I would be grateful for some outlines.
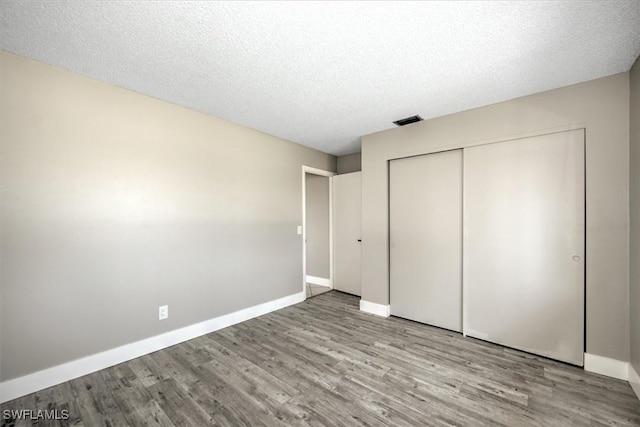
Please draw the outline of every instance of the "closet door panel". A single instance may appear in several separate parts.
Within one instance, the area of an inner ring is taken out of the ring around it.
[[[462,319],[462,150],[450,151],[390,161],[389,177],[390,195],[390,309],[393,315],[461,332]]]
[[[464,331],[468,335],[578,365],[583,365],[584,339],[584,234],[585,230],[584,165],[584,131],[577,130],[468,148],[464,149]]]

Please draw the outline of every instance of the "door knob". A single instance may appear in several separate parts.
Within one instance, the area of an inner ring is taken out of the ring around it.
[[[572,258],[573,261],[576,262],[580,261],[581,259],[582,258],[578,255],[573,255]]]

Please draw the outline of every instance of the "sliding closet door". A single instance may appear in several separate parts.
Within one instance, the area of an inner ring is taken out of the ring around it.
[[[461,332],[462,320],[462,294],[462,150],[450,151],[390,161],[390,310],[393,315]]]
[[[585,217],[584,180],[584,131],[577,130],[464,149],[464,289],[465,309],[464,330],[465,334],[578,365],[583,365],[584,337],[584,224]]]

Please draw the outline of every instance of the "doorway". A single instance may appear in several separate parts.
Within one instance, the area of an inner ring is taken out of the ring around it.
[[[332,190],[331,179],[336,173],[319,169],[303,166],[302,174],[303,202],[303,224],[302,228],[303,240],[303,290],[306,298],[318,295],[333,290],[333,227],[332,204]]]

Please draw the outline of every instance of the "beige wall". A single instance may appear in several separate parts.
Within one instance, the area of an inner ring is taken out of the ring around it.
[[[631,221],[630,258],[630,333],[631,363],[636,372],[640,375],[640,57],[631,70],[630,77],[631,94],[630,99],[630,217]]]
[[[339,156],[337,159],[337,174],[343,174],[361,171],[361,153],[355,153],[347,155]]]
[[[530,135],[571,128],[586,128],[587,255],[586,324],[587,352],[620,360],[628,360],[629,356],[629,174],[629,73],[624,73],[589,82],[521,98],[365,136],[362,140],[363,198],[363,259],[362,296],[364,300],[387,305],[389,300],[388,267],[388,205],[387,160],[392,159]]]
[[[302,223],[302,164],[335,172],[336,160],[333,156],[177,106],[10,54],[1,52],[1,192],[1,381],[12,378],[302,291],[302,242],[296,227]],[[158,306],[169,304],[169,320],[158,321]]]
[[[305,193],[306,211],[306,275],[329,279],[330,273],[330,182],[328,177],[306,173],[306,189]]]

